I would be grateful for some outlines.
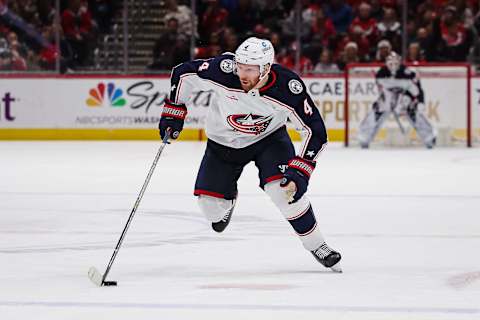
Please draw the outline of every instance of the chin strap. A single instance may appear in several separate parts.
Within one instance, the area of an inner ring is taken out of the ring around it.
[[[269,65],[264,73],[264,74],[259,76],[259,80],[255,86],[251,89],[258,89],[263,85],[262,82],[266,78],[268,78],[268,76],[270,73],[270,67]]]

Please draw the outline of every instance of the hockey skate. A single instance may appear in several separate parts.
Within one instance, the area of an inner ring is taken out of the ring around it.
[[[233,199],[232,202],[232,207],[228,210],[226,214],[221,220],[217,222],[213,222],[212,225],[213,230],[219,233],[223,232],[228,225],[230,221],[236,202],[236,199]]]
[[[321,263],[324,267],[329,268],[333,271],[341,273],[342,271],[339,262],[341,259],[341,254],[333,250],[324,242],[320,247],[312,251],[311,252],[317,261]]]

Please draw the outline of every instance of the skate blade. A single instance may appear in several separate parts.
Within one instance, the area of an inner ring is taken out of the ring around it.
[[[329,268],[334,272],[339,273],[343,273],[343,271],[339,263],[338,263],[333,266]]]

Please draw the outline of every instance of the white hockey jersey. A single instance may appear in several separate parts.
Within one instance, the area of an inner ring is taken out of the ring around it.
[[[409,96],[413,99],[415,99],[422,103],[424,102],[424,93],[419,80],[417,76],[416,72],[408,68],[404,65],[401,65],[394,75],[390,71],[385,65],[377,71],[376,76],[376,82],[382,92],[387,90],[394,91],[401,91]]]
[[[299,156],[314,161],[327,143],[327,136],[324,123],[302,80],[293,72],[277,64],[272,65],[267,84],[259,89],[253,89],[246,93],[242,88],[238,76],[233,73],[233,54],[224,54],[207,60],[196,60],[180,64],[172,70],[171,81],[170,102],[177,105],[184,104],[189,109],[195,94],[198,90],[211,92],[212,96],[206,122],[206,131],[207,137],[215,142],[225,146],[237,149],[246,147],[259,141],[280,128],[285,126],[288,118],[296,124],[299,130],[303,131],[304,141]]]

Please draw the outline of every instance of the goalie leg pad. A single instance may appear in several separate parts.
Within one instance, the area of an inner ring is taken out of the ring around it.
[[[367,147],[372,142],[380,128],[389,115],[389,111],[384,111],[380,112],[376,110],[370,110],[367,115],[361,122],[359,127],[358,138],[360,143],[362,147]]]
[[[227,213],[231,209],[234,204],[234,200],[228,200],[209,196],[205,195],[200,195],[198,198],[198,204],[201,210],[205,215],[208,221],[215,223],[221,220]]]
[[[436,134],[434,129],[430,123],[425,116],[425,115],[419,112],[413,113],[415,114],[409,113],[406,115],[410,123],[415,130],[422,141],[428,148],[432,148],[435,144]]]
[[[280,181],[274,181],[265,185],[265,191],[272,201],[291,225],[299,237],[303,245],[307,250],[311,251],[317,248],[325,241],[317,225],[317,221],[310,203],[306,196],[304,196],[294,203],[289,204],[285,189],[280,186]]]

